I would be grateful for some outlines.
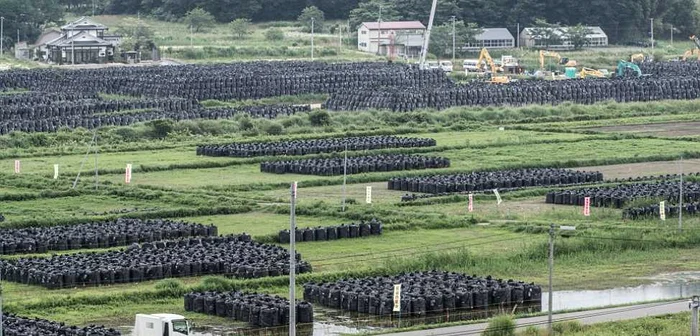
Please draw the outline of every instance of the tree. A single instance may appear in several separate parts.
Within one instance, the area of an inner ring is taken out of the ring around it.
[[[587,27],[580,24],[577,25],[569,28],[564,31],[564,36],[573,46],[575,50],[581,50],[588,42],[588,36],[593,32]]]
[[[270,41],[279,41],[283,40],[285,36],[283,31],[277,28],[270,28],[272,29],[268,29],[265,33],[265,38]]]
[[[189,11],[184,18],[184,22],[189,26],[196,32],[201,32],[199,31],[203,29],[212,27],[215,23],[215,19],[213,15],[203,9],[198,7]]]
[[[314,29],[316,32],[320,32],[324,30],[324,24],[325,16],[323,12],[315,6],[311,6],[305,8],[302,12],[297,19],[299,25],[303,27],[303,31],[307,32],[311,32],[312,18],[314,21]]]
[[[126,18],[121,21],[121,24],[116,29],[117,33],[123,36],[123,38],[120,46],[122,50],[131,50],[138,51],[143,49],[150,50],[155,47],[154,36],[154,32],[150,25],[134,18]]]
[[[451,21],[435,27],[431,33],[429,52],[439,57],[452,56],[452,29],[453,27]],[[476,36],[483,31],[474,23],[470,23],[466,24],[462,21],[455,21],[455,46],[458,52],[461,47],[468,43],[476,41]]]
[[[535,26],[531,31],[532,37],[535,42],[535,46],[547,48],[552,45],[556,45],[561,43],[561,36],[562,32],[559,24],[552,24],[543,19],[535,19]]]
[[[349,15],[350,27],[355,30],[359,27],[362,22],[377,22],[379,19],[380,9],[381,7],[381,15],[382,21],[394,21],[399,20],[402,18],[396,8],[396,4],[395,0],[367,0],[358,4],[358,7],[352,10]]]
[[[243,18],[239,18],[229,23],[229,27],[232,32],[237,39],[246,39],[251,32],[251,20]]]

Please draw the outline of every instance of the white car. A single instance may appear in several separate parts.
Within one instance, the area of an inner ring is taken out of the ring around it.
[[[433,69],[441,69],[439,62],[435,61],[428,61],[427,64],[427,68],[432,70]]]
[[[451,61],[442,61],[438,64],[440,64],[440,68],[444,71],[450,73],[453,71],[453,65]]]

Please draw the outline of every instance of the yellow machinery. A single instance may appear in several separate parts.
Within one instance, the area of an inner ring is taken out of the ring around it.
[[[645,55],[641,53],[637,54],[635,54],[631,55],[630,60],[632,62],[643,62],[645,59]]]
[[[600,71],[595,69],[587,68],[583,67],[580,73],[580,78],[584,79],[588,77],[601,78],[605,78],[606,76]]]
[[[503,69],[497,66],[490,55],[487,49],[483,48],[480,53],[479,60],[478,58],[477,66],[481,69],[483,62],[487,62],[485,63],[490,67],[491,71],[491,76],[489,82],[494,83],[498,83],[502,84],[505,83],[509,83],[510,81],[509,77],[505,76],[500,76],[496,74],[501,71],[502,73]]]
[[[550,51],[540,50],[539,54],[540,68],[542,70],[544,70],[544,63],[545,57],[549,57],[556,58],[557,60],[557,64],[560,64],[562,59],[561,55],[559,53]],[[567,67],[573,67],[577,66],[577,62],[574,60],[570,60],[564,65]]]
[[[694,35],[693,35],[688,38],[694,42],[696,47],[688,50],[684,52],[682,59],[684,61],[685,61],[696,53],[697,53],[697,60],[699,60],[700,62],[700,39]]]

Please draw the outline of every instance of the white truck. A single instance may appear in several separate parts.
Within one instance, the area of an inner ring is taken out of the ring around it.
[[[132,336],[192,336],[190,322],[180,315],[172,314],[137,314],[136,317]]]

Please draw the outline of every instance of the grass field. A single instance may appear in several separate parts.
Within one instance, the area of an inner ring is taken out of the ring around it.
[[[308,127],[307,132],[291,128],[282,136],[259,135],[247,137],[238,132],[189,135],[107,145],[98,158],[101,186],[94,191],[94,155],[86,159],[77,189],[69,192],[88,145],[46,136],[47,147],[18,141],[16,147],[0,148],[0,196],[3,200],[4,227],[35,222],[44,224],[94,220],[122,214],[137,217],[158,215],[217,226],[221,234],[248,232],[254,239],[270,243],[279,231],[288,227],[289,182],[300,181],[297,224],[301,227],[336,225],[376,217],[385,222],[384,234],[360,239],[298,243],[298,252],[313,265],[314,273],[300,275],[299,282],[436,269],[547,283],[546,229],[550,223],[578,226],[577,237],[556,239],[555,289],[601,289],[650,283],[657,274],[698,270],[700,217],[684,218],[685,232],[677,234],[675,221],[662,222],[652,219],[632,222],[621,218],[621,210],[593,208],[591,217],[583,217],[581,207],[545,205],[543,189],[503,193],[504,203],[498,206],[491,195],[476,195],[473,214],[467,211],[465,199],[448,199],[443,203],[428,199],[413,205],[399,204],[403,192],[387,190],[386,180],[393,176],[541,166],[601,170],[610,178],[676,172],[675,158],[687,156],[684,171],[700,171],[696,158],[700,156],[693,128],[683,134],[638,132],[608,127],[620,125],[647,125],[645,129],[666,130],[665,122],[700,122],[696,111],[700,101],[650,104],[602,104],[589,107],[573,106],[482,109],[455,109],[441,112],[425,111],[404,115],[372,111],[355,114],[331,114],[333,129]],[[292,139],[334,135],[354,127],[357,131],[381,133],[395,128],[400,136],[436,138],[436,148],[383,150],[372,153],[406,152],[450,158],[452,167],[438,170],[363,174],[350,176],[344,192],[342,177],[260,174],[258,159],[196,157],[195,144],[243,140]],[[159,281],[88,288],[70,288],[55,290],[7,282],[2,282],[6,311],[81,325],[95,323],[119,326],[130,325],[135,313],[163,312],[182,313],[201,325],[241,326],[219,318],[183,312],[182,292],[195,289],[234,288],[286,296],[285,277],[253,280],[193,277],[178,279],[177,291],[163,290]],[[622,333],[638,328],[639,323],[651,323],[664,334],[675,335],[675,329],[665,319],[608,326],[585,327],[572,335],[608,335],[611,330]],[[131,186],[124,183],[123,169],[128,162],[135,167]],[[365,204],[365,186],[373,186],[373,204]],[[14,159],[22,159],[22,174],[11,173]],[[58,163],[62,172],[57,182],[52,179],[53,164]],[[636,243],[623,241],[623,236],[642,240]],[[344,195],[347,201],[345,213],[340,208]],[[70,139],[72,133],[60,135],[61,139]],[[213,212],[220,207],[232,212]]]

